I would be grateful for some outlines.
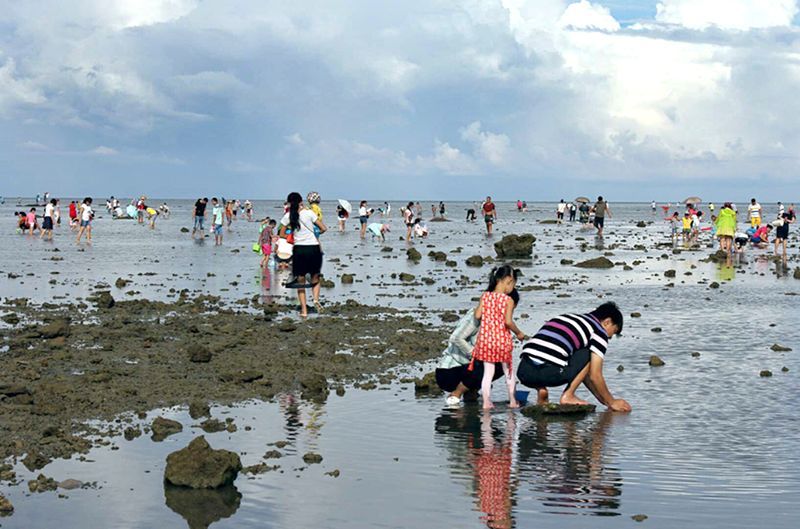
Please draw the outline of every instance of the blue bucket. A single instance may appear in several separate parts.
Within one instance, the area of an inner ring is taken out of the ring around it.
[[[517,401],[518,401],[520,405],[523,405],[527,403],[529,394],[530,394],[530,391],[516,390],[515,393],[515,397]]]

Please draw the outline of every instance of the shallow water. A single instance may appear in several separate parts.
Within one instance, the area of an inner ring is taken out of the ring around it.
[[[326,262],[325,271],[338,285],[322,294],[326,301],[349,299],[412,310],[420,307],[463,311],[480,292],[481,284],[456,285],[462,274],[477,283],[488,270],[465,267],[462,261],[473,254],[492,255],[491,244],[505,233],[530,231],[539,237],[520,286],[554,285],[554,289],[524,291],[518,314],[520,326],[531,334],[549,315],[588,310],[606,298],[618,301],[624,313],[641,312],[642,318],[626,318],[623,336],[612,340],[604,372],[612,391],[635,406],[630,416],[600,412],[578,421],[538,422],[502,408],[486,416],[471,407],[444,411],[441,399],[415,398],[411,385],[396,384],[371,391],[349,389],[344,397],[331,396],[325,405],[311,405],[284,395],[278,403],[251,403],[212,410],[216,417],[234,417],[239,431],[205,435],[213,447],[236,450],[245,465],[256,464],[274,441],[290,440],[281,459],[265,461],[281,469],[252,477],[240,475],[233,490],[190,498],[162,486],[164,458],[201,431],[188,429],[158,444],[144,437],[91,451],[88,462],[58,460],[40,472],[59,480],[97,481],[101,488],[84,490],[28,495],[26,485],[0,488],[15,506],[15,515],[0,520],[3,527],[187,527],[201,527],[217,518],[212,527],[572,527],[630,524],[632,514],[647,514],[649,526],[749,527],[767,522],[773,527],[793,527],[800,518],[800,477],[797,473],[800,435],[795,426],[800,397],[796,391],[800,334],[796,316],[800,283],[790,276],[798,255],[794,238],[788,275],[761,250],[751,250],[731,268],[701,261],[712,249],[673,254],[670,248],[654,248],[654,243],[668,240],[666,224],[645,205],[614,205],[603,241],[574,226],[539,225],[537,220],[551,217],[552,205],[536,204],[529,214],[518,214],[504,203],[494,240],[484,238],[481,224],[430,223],[431,240],[416,244],[425,257],[416,265],[405,260],[405,245],[394,231],[386,244],[395,250],[383,253],[378,241],[360,241],[355,232],[329,233],[322,238],[327,258],[341,258],[341,263]],[[257,233],[254,225],[239,221],[221,249],[192,242],[179,228],[188,226],[188,203],[174,203],[172,219],[161,219],[154,233],[129,221],[97,220],[93,247],[78,251],[61,228],[53,245],[5,231],[0,242],[8,251],[0,254],[0,296],[27,296],[39,301],[87,295],[99,281],[110,284],[115,297],[170,298],[169,288],[189,288],[230,298],[294,295],[278,285],[283,274],[262,275],[250,247]],[[607,251],[614,262],[641,260],[632,270],[582,270],[560,264],[561,259],[585,260]],[[405,271],[437,280],[433,285],[402,285],[388,275]],[[426,258],[429,243],[458,261],[456,269]],[[321,465],[304,465],[302,455],[311,450],[325,457]],[[191,426],[186,410],[173,409],[163,413]],[[647,366],[649,355],[658,353],[667,364],[659,369]],[[340,272],[356,273],[355,285],[339,285]],[[132,278],[134,283],[121,291],[112,286],[117,277]],[[769,351],[773,342],[795,348],[787,354]],[[257,211],[278,213],[279,204],[258,204]],[[15,206],[5,203],[0,218],[8,218]],[[635,228],[637,220],[655,221],[647,228]],[[677,270],[674,280],[662,276],[666,269]],[[773,378],[759,378],[761,369],[772,370]],[[452,204],[452,217],[467,205]],[[505,399],[498,384],[493,398]],[[338,479],[323,473],[339,468]],[[327,218],[333,218],[332,206],[325,204]],[[429,367],[408,368],[415,375]],[[18,475],[31,477],[19,464]],[[632,249],[641,242],[648,251]]]

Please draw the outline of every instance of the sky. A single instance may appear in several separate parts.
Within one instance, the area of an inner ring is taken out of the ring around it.
[[[503,200],[541,201],[602,194],[614,201],[679,200],[690,194],[716,200],[758,198],[763,202],[800,199],[800,32],[796,0],[303,0],[296,2],[261,0],[0,0],[0,196],[30,196],[47,191],[56,196],[149,196],[183,198],[217,194],[242,198],[281,198],[291,191],[318,191],[326,199],[471,200],[487,195]]]

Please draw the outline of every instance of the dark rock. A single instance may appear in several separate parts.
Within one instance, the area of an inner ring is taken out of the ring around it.
[[[499,241],[494,244],[495,251],[498,257],[502,259],[528,259],[532,257],[532,247],[536,240],[535,236],[531,234],[524,234],[520,235],[513,234],[505,236]]]
[[[211,351],[206,346],[201,344],[194,343],[187,346],[187,354],[190,362],[197,363],[207,363],[211,361],[212,355]]]
[[[206,529],[219,520],[233,516],[240,507],[241,495],[234,485],[228,485],[213,489],[194,489],[176,486],[165,483],[164,488],[165,502],[168,507],[185,519],[190,529]]]
[[[709,284],[709,288],[714,289],[718,289],[720,286],[721,285],[717,282],[715,281]]]
[[[0,394],[9,397],[14,397],[20,395],[30,395],[31,391],[26,387],[21,385],[15,384],[0,384]]]
[[[159,416],[152,422],[151,427],[152,435],[151,437],[153,441],[160,442],[170,435],[183,431],[183,427],[180,422]]]
[[[651,367],[658,367],[663,366],[666,364],[665,363],[660,357],[656,355],[651,355],[653,356],[650,356],[649,362],[648,362]]]
[[[796,267],[793,272],[793,278],[797,280],[800,280],[800,267]]]
[[[62,481],[58,482],[58,488],[65,490],[73,490],[81,488],[84,484],[80,481],[75,479],[67,479]]]
[[[114,307],[115,301],[113,297],[109,291],[101,291],[96,294],[93,298],[93,300],[96,304],[98,308],[107,309]]]
[[[788,352],[792,351],[792,348],[775,343],[770,348],[772,351],[777,352]]]
[[[238,455],[227,450],[214,450],[208,444],[204,436],[199,436],[190,442],[188,446],[167,456],[165,474],[165,481],[171,484],[197,489],[210,489],[224,486],[233,482],[242,466]]]
[[[50,491],[55,491],[58,487],[58,483],[52,478],[48,477],[43,474],[39,474],[35,480],[31,480],[28,482],[29,492],[36,492],[40,493]]]
[[[324,278],[320,280],[320,287],[323,288],[334,288],[335,284],[332,280],[326,279],[324,279]]]
[[[340,282],[343,284],[352,284],[354,281],[354,275],[345,273],[346,274],[342,274],[340,278]]]
[[[781,370],[781,371],[785,373],[788,372],[789,372],[789,368],[785,366],[783,366]]]
[[[115,282],[115,287],[119,289],[122,289],[126,287],[132,281],[125,279],[121,278],[117,278]]]
[[[458,314],[451,312],[447,312],[440,315],[441,320],[446,323],[452,323],[460,320],[460,316]]]
[[[340,472],[339,469],[334,469],[333,471],[327,472],[324,474],[331,477],[337,478],[340,476]]]
[[[283,457],[283,455],[280,451],[276,450],[269,450],[264,454],[263,458],[266,459],[277,459]]]
[[[759,374],[760,377],[772,377],[773,375],[771,371],[769,370],[761,370]]]
[[[664,273],[664,276],[668,278],[672,278],[676,277],[676,270],[672,269],[668,270],[667,269]]]
[[[69,321],[65,319],[57,319],[45,325],[41,326],[38,330],[39,335],[43,338],[48,339],[59,337],[64,337],[69,336],[70,330]]]
[[[241,383],[250,383],[263,378],[263,373],[257,371],[244,369],[244,370],[231,371],[220,375],[220,380],[224,382]]]
[[[399,274],[399,279],[404,282],[411,282],[415,280],[416,279],[415,275],[408,273],[403,272]]]
[[[4,315],[0,319],[7,324],[12,325],[17,325],[20,321],[20,317],[15,313],[11,312]]]
[[[708,261],[716,263],[720,263],[724,262],[728,259],[729,255],[728,253],[722,250],[718,250],[710,255],[708,258]]]
[[[42,454],[34,449],[32,449],[27,453],[26,457],[22,461],[23,465],[30,471],[38,470],[44,467],[52,461],[47,457]]]
[[[439,251],[432,251],[428,253],[428,256],[435,261],[440,262],[446,261],[447,259],[447,254],[443,252]]]
[[[630,315],[631,318],[637,318],[641,317],[641,313],[639,312],[632,312]]]
[[[310,373],[300,379],[300,384],[302,388],[302,396],[304,399],[318,401],[324,401],[327,397],[329,389],[327,380],[325,376],[320,374]]]
[[[606,269],[613,268],[614,263],[604,256],[601,256],[596,258],[590,259],[576,264],[575,266],[580,268],[595,269]]]
[[[9,516],[13,513],[14,509],[13,505],[4,495],[0,493],[0,517]]]
[[[522,413],[526,416],[535,418],[544,416],[561,415],[580,416],[592,413],[596,410],[596,406],[591,404],[583,405],[574,404],[564,405],[556,403],[549,403],[544,405],[529,405],[521,408]]]
[[[290,318],[286,318],[279,324],[278,329],[281,332],[293,332],[297,330],[297,326]]]
[[[416,262],[420,261],[422,256],[419,251],[414,248],[409,248],[406,252],[406,254],[408,259]]]
[[[571,265],[575,262],[573,260],[569,259],[561,259],[560,262],[561,265]]]
[[[617,371],[619,372],[623,372],[624,370],[624,366],[621,364],[617,366]]]
[[[181,233],[189,233],[190,230],[186,227],[181,227],[180,230]]]
[[[630,517],[635,521],[638,522],[642,522],[649,518],[648,517],[648,516],[644,514],[637,514]]]
[[[307,464],[320,464],[323,460],[323,456],[313,452],[309,452],[303,455],[303,461]]]
[[[214,433],[227,430],[227,425],[226,423],[215,418],[210,418],[200,423],[201,428],[208,433]]]
[[[436,382],[435,372],[431,372],[420,378],[414,379],[415,393],[421,393],[432,392],[438,394],[440,390]]]
[[[696,351],[694,352],[692,352],[691,355],[692,357],[697,358],[701,356],[701,353]]]
[[[205,401],[194,400],[189,403],[189,414],[192,419],[198,419],[202,417],[210,417],[210,407]]]
[[[639,221],[636,225],[636,227],[641,228],[645,228],[647,225],[648,224],[644,221]]]
[[[479,267],[483,266],[484,262],[483,258],[479,255],[475,255],[470,257],[466,259],[466,265],[472,267]]]
[[[662,332],[662,328],[658,327],[653,327],[652,329],[651,327],[651,332],[658,333]]]
[[[130,441],[141,436],[142,432],[140,428],[136,427],[127,427],[123,432],[123,437],[128,441]]]

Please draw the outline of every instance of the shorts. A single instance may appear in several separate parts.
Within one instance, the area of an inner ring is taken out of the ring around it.
[[[789,223],[785,222],[784,223],[784,224],[780,226],[776,229],[776,239],[780,239],[784,240],[788,239],[789,229]]]
[[[204,229],[204,216],[195,216],[194,219],[194,224],[193,229],[203,231]]]
[[[484,370],[484,363],[480,361],[475,361],[473,365],[473,370],[469,371],[468,364],[447,369],[437,368],[435,372],[435,376],[437,384],[442,390],[449,392],[454,392],[459,383],[463,383],[468,389],[475,390],[480,389]],[[503,376],[503,371],[502,364],[496,363],[493,381],[498,379]]]
[[[555,387],[570,384],[573,380],[589,363],[591,355],[588,347],[574,351],[565,367],[545,361],[539,365],[530,355],[525,354],[521,355],[520,364],[517,373],[517,377],[523,385],[533,388]]]
[[[691,229],[689,228],[683,228],[682,231],[683,234],[687,234],[691,233]]]
[[[292,272],[295,277],[303,277],[307,274],[316,275],[320,274],[322,263],[322,253],[319,245],[294,245],[293,251]]]
[[[53,228],[53,222],[52,217],[44,217],[43,222],[42,229],[45,230],[52,230]]]
[[[557,219],[563,219],[564,217],[564,213],[562,212],[557,212]]]
[[[89,227],[91,223],[91,221],[89,220],[83,220],[80,222],[80,226],[83,227]]]
[[[761,225],[761,218],[759,217],[751,217],[750,222],[752,227],[757,227]]]
[[[269,256],[271,254],[272,250],[271,244],[262,244],[261,247],[262,254],[265,256]]]
[[[494,216],[492,215],[485,215],[484,218],[485,223],[488,224],[492,224],[494,221]]]
[[[367,223],[368,221],[368,216],[361,216],[360,215],[359,220],[362,225]]]
[[[604,217],[595,217],[594,222],[594,224],[593,222],[595,228],[602,228],[604,225]]]
[[[223,234],[223,225],[221,224],[214,224],[213,226],[213,230],[215,235],[220,236]]]

